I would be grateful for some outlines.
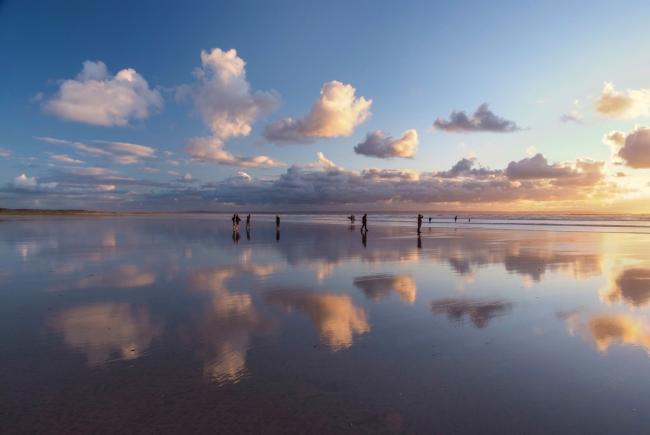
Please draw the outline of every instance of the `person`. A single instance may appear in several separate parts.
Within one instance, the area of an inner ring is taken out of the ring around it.
[[[236,225],[236,214],[233,214],[232,218],[231,221],[232,219],[232,223],[233,229],[234,229]]]
[[[417,233],[420,234],[421,232],[421,228],[423,219],[423,215],[422,215],[418,213],[417,220]]]
[[[361,232],[366,232],[368,231],[367,224],[367,213],[364,213],[363,217],[362,218],[362,223]]]
[[[432,218],[430,216],[428,219],[429,224],[430,223],[432,222]]]
[[[356,218],[355,219],[355,215],[354,214],[350,214],[352,215],[348,216],[348,218],[350,221],[350,223],[354,223]]]
[[[471,223],[471,217],[468,217],[468,223]]]
[[[455,224],[456,223],[458,218],[457,214],[454,219]]]
[[[250,212],[247,216],[246,221],[246,227],[248,231],[250,229],[251,217]]]
[[[279,215],[276,215],[276,229],[279,229],[280,227],[280,219]]]

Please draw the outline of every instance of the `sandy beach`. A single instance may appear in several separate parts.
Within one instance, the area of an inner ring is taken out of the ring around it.
[[[650,271],[650,236],[601,230],[584,232],[424,225],[419,239],[413,226],[372,224],[365,239],[354,225],[284,220],[278,235],[271,219],[254,219],[249,234],[242,223],[238,237],[224,216],[154,216],[8,218],[0,222],[0,417],[3,433],[141,433],[145,432],[280,433],[641,433],[650,423],[648,398]]]

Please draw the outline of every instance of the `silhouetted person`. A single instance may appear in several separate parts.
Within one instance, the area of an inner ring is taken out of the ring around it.
[[[362,243],[365,249],[367,246],[367,234],[366,232],[362,232],[361,235],[362,239]]]
[[[276,229],[279,229],[280,227],[280,219],[279,215],[276,215]]]
[[[361,233],[366,232],[368,231],[367,224],[367,213],[364,213],[363,218],[362,216],[362,220]]]
[[[233,214],[232,218],[231,221],[232,219],[232,223],[233,229],[234,229],[236,225],[236,214]]]
[[[417,233],[420,234],[421,232],[421,228],[423,219],[423,215],[419,214],[418,213],[417,220]]]
[[[349,221],[353,224],[355,222],[356,218],[354,214],[350,214],[352,215],[348,216]]]
[[[468,217],[468,223],[472,222],[471,221],[471,217]]]
[[[247,232],[250,228],[251,220],[251,217],[250,212],[247,216],[246,220],[246,224]]]
[[[431,224],[432,219],[430,216],[428,219],[429,224],[430,222]]]
[[[456,223],[458,218],[457,214],[454,218],[454,222]]]

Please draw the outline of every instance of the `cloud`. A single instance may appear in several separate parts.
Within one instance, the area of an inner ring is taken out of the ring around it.
[[[42,190],[48,190],[53,189],[57,187],[58,183],[53,182],[47,183],[39,183],[37,177],[30,177],[23,173],[19,176],[15,177],[12,184],[14,189],[23,190],[35,191]]]
[[[480,168],[474,168],[477,163],[476,158],[462,158],[449,170],[440,172],[436,174],[438,177],[445,178],[470,177],[477,178],[481,178],[499,175],[502,175],[503,171],[479,167]]]
[[[239,157],[224,149],[225,143],[231,139],[250,135],[255,120],[278,107],[279,98],[276,92],[252,92],[246,77],[245,63],[233,48],[225,52],[219,48],[214,48],[210,52],[201,51],[202,66],[194,70],[197,81],[193,86],[182,87],[178,92],[180,96],[191,98],[199,115],[212,132],[211,136],[194,138],[188,141],[187,151],[194,159],[209,161],[225,165],[248,167],[274,167],[280,164],[267,156]]]
[[[575,171],[572,167],[559,164],[549,164],[547,160],[542,154],[538,153],[534,157],[526,158],[516,162],[514,161],[510,162],[506,170],[507,176],[511,179],[517,180],[526,179],[533,179],[556,178],[570,177],[575,175]]]
[[[107,71],[106,65],[102,62],[84,61],[82,70],[75,79],[64,80],[61,84],[57,94],[44,103],[44,110],[62,119],[88,124],[104,126],[123,126],[128,125],[130,119],[143,119],[149,117],[150,111],[162,108],[163,100],[158,90],[150,89],[146,80],[132,68],[124,69],[113,76]]]
[[[616,157],[620,158],[625,164],[631,168],[638,169],[645,169],[650,168],[650,127],[644,126],[637,126],[634,131],[628,134],[620,131],[613,131],[605,135],[604,142],[612,147]]]
[[[650,89],[639,89],[637,90],[629,89],[624,92],[617,92],[612,83],[606,82],[596,103],[596,108],[597,112],[605,116],[615,118],[632,118],[650,115]]]
[[[499,117],[489,110],[487,103],[482,103],[470,118],[464,111],[453,111],[450,116],[449,120],[439,118],[434,121],[433,127],[448,132],[458,133],[475,132],[497,132],[501,133],[508,132],[513,132],[521,129],[515,122]]]
[[[54,154],[50,156],[51,159],[57,161],[64,163],[73,164],[83,164],[84,162],[80,160],[76,159],[64,154]]]
[[[187,149],[188,153],[196,159],[200,160],[211,161],[223,165],[241,167],[264,167],[269,168],[286,166],[282,163],[264,155],[245,157],[235,155],[223,148],[223,142],[219,139],[215,137],[202,137],[190,139]]]
[[[329,138],[345,136],[350,136],[353,132],[355,127],[369,119],[371,115],[370,108],[372,104],[372,100],[362,97],[356,97],[356,90],[352,85],[342,83],[338,81],[329,81],[322,86],[319,97],[312,107],[311,112],[301,119],[283,118],[276,121],[267,126],[264,131],[264,137],[269,141],[280,144],[303,143],[309,143],[315,138]]]
[[[577,99],[573,101],[573,107],[571,112],[562,114],[560,117],[560,122],[565,123],[577,123],[579,124],[583,122],[583,117],[580,111],[580,103]]]
[[[36,137],[34,138],[48,143],[60,145],[69,145],[79,153],[97,158],[106,158],[115,163],[128,165],[139,163],[146,159],[156,158],[155,149],[149,146],[124,142],[100,140],[92,140],[91,142],[105,145],[105,148],[86,144],[87,143],[49,137]],[[77,159],[76,163],[82,162]],[[59,161],[66,162],[64,159]],[[75,163],[70,161],[66,163]]]
[[[11,156],[12,152],[9,150],[5,148],[1,148],[0,146],[0,157],[7,157]]]
[[[367,134],[364,141],[356,145],[354,149],[357,154],[381,158],[392,158],[396,157],[411,158],[417,153],[418,139],[417,131],[414,129],[409,129],[404,132],[400,138],[395,139],[378,130]]]
[[[604,178],[603,169],[604,163],[585,160],[578,160],[570,164],[557,165],[545,164],[550,167],[540,172],[536,166],[532,165],[537,172],[528,172],[525,164],[515,164],[516,170],[511,170],[512,179],[502,170],[493,170],[473,167],[472,161],[460,161],[451,170],[435,173],[403,170],[368,169],[361,171],[352,171],[336,166],[309,165],[305,167],[293,165],[277,178],[251,179],[243,183],[234,184],[230,181],[214,182],[201,193],[204,197],[222,202],[231,202],[241,204],[264,204],[339,205],[343,204],[411,202],[418,203],[511,202],[522,201],[561,201],[611,196],[614,189]]]

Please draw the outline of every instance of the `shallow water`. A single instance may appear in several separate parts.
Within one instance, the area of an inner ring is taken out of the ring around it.
[[[372,226],[366,239],[347,225],[284,221],[279,235],[268,219],[254,220],[249,239],[243,227],[237,240],[228,221],[219,216],[191,216],[6,219],[0,223],[0,417],[2,432],[113,433],[119,432],[314,433],[647,433],[650,422],[650,318],[650,236],[642,234],[501,230],[464,226],[453,228],[426,227],[419,240],[410,226]]]

